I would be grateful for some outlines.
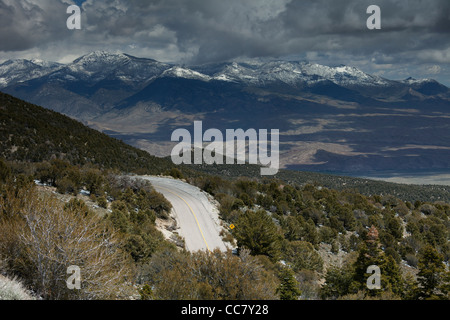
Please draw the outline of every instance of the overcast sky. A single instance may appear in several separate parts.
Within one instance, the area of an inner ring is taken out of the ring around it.
[[[213,0],[76,0],[0,0],[0,61],[17,58],[34,58],[62,62],[70,62],[81,55],[97,50],[128,53],[135,56],[151,58],[164,62],[195,64],[249,58],[304,60],[332,66],[342,64],[358,67],[364,71],[391,79],[418,78],[434,78],[450,87],[450,0]],[[67,7],[75,2],[82,5],[81,30],[67,30]],[[367,30],[367,6],[375,4],[381,8],[381,30]]]

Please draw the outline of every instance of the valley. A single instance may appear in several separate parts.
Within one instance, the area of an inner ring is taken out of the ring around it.
[[[371,179],[404,184],[425,185],[437,185],[450,186],[450,175],[448,171],[427,171],[423,172],[404,172],[406,173],[398,172],[379,172],[372,176],[361,177]]]

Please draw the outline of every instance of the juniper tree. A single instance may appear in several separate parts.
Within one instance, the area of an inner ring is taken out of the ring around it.
[[[263,210],[253,211],[249,209],[246,213],[239,217],[235,224],[236,227],[234,233],[239,248],[248,248],[252,255],[268,255],[272,260],[276,260],[279,258],[280,250],[280,241],[282,238],[277,226],[272,219],[273,218]]]
[[[301,294],[301,290],[299,288],[299,283],[295,278],[295,274],[291,268],[287,267],[282,267],[279,273],[280,285],[276,291],[279,295],[281,300],[297,300]]]
[[[427,245],[421,250],[420,255],[419,262],[418,266],[420,270],[418,274],[418,281],[420,285],[419,292],[418,296],[422,299],[433,299],[442,298],[444,292],[441,291],[440,288],[445,288],[448,283],[446,285],[444,280],[446,276],[445,271],[445,266],[443,262],[443,257],[439,254],[435,248],[430,245]]]

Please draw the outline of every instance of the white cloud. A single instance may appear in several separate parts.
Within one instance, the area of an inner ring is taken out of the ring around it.
[[[450,62],[450,47],[447,48],[442,50],[434,49],[426,49],[419,52],[418,57],[419,58],[423,61],[441,63],[449,64]]]
[[[434,65],[427,68],[428,73],[433,74],[439,74],[441,71],[441,67],[437,65]]]

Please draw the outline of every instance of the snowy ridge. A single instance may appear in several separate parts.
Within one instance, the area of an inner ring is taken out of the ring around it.
[[[106,79],[119,79],[125,82],[139,82],[146,81],[162,74],[167,69],[171,67],[167,64],[161,63],[151,59],[143,59],[130,56],[122,53],[114,54],[103,51],[96,51],[83,56],[75,60],[57,73],[53,74],[51,78],[62,78],[64,73],[70,74],[74,80],[81,80],[100,81]]]
[[[384,86],[389,85],[389,81],[380,77],[367,74],[356,68],[347,66],[331,67],[315,64],[304,64],[303,69],[304,73],[310,76],[317,75],[329,80],[337,84],[344,85],[367,85]]]
[[[122,53],[111,53],[103,51],[95,51],[81,57],[66,65],[36,59],[32,60],[9,60],[0,65],[0,88],[9,86],[13,84],[45,76],[49,77],[48,81],[75,81],[79,80],[93,82],[104,80],[118,80],[131,83],[144,82],[157,78],[172,77],[198,80],[203,81],[220,81],[235,82],[247,85],[265,86],[274,83],[283,83],[291,86],[306,85],[313,85],[319,82],[330,81],[338,85],[345,87],[359,86],[378,87],[388,86],[393,84],[414,85],[434,81],[429,79],[417,80],[411,78],[401,81],[389,80],[368,74],[354,67],[346,66],[331,67],[307,62],[285,61],[275,61],[263,62],[256,60],[250,60],[243,62],[234,62],[187,67],[162,63],[151,59],[138,58]]]
[[[356,68],[347,66],[331,67],[321,65],[302,62],[273,61],[267,63],[241,64],[234,62],[228,65],[220,72],[214,75],[216,79],[224,78],[235,81],[260,85],[268,84],[274,82],[282,82],[291,85],[305,83],[310,85],[322,81],[328,80],[340,85],[347,86],[352,85],[375,86],[384,86],[389,84],[389,81],[382,78],[369,75]]]
[[[204,81],[209,81],[213,78],[199,72],[184,68],[176,66],[171,68],[164,71],[161,75],[161,77],[175,77],[179,78],[192,79]]]
[[[0,65],[0,88],[8,86],[13,84],[30,80],[44,76],[65,66],[59,63],[49,62],[37,59],[30,60],[20,59],[16,60],[9,60],[1,64]]]
[[[432,79],[415,79],[411,77],[410,77],[406,79],[401,81],[403,83],[410,85],[420,84],[427,83],[436,83],[436,81]]]

